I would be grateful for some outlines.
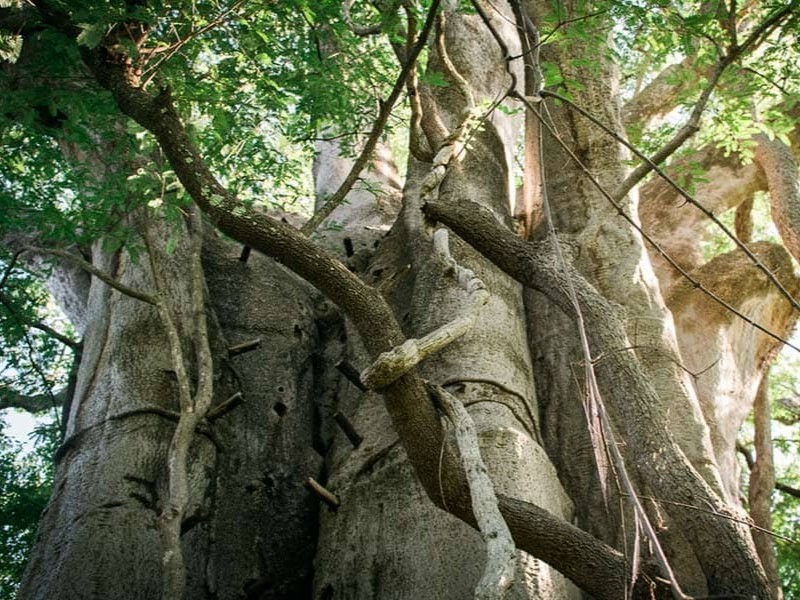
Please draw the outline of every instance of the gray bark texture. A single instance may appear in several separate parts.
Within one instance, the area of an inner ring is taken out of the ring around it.
[[[91,265],[118,283],[114,287],[61,258],[48,281],[83,340],[82,359],[68,409],[52,494],[20,593],[22,600],[153,599],[458,600],[473,597],[486,566],[486,543],[478,532],[458,446],[431,388],[462,402],[475,428],[483,464],[516,547],[516,570],[506,599],[559,600],[706,596],[770,598],[780,593],[768,539],[753,541],[741,503],[735,441],[779,345],[740,316],[786,337],[798,312],[746,255],[731,252],[705,262],[698,248],[703,214],[674,208],[681,195],[655,178],[614,203],[591,182],[613,192],[628,174],[626,149],[568,105],[541,100],[543,125],[510,110],[488,109],[499,98],[511,110],[535,89],[525,85],[518,22],[525,13],[537,24],[548,18],[548,2],[476,2],[477,13],[464,14],[446,1],[429,45],[428,68],[448,80],[448,86],[419,85],[420,118],[430,152],[412,153],[403,179],[387,145],[379,143],[349,195],[309,237],[299,232],[295,218],[246,209],[215,178],[188,136],[168,93],[152,95],[136,85],[136,76],[98,50],[84,50],[85,65],[127,116],[152,133],[177,176],[207,220],[202,236],[202,300],[193,286],[191,226],[155,222],[142,212],[128,218],[151,241],[146,256],[134,261],[126,251],[106,252],[101,239],[90,250]],[[739,206],[758,189],[769,188],[785,245],[752,242],[751,253],[796,297],[800,289],[790,253],[797,257],[797,166],[789,148],[763,142],[759,167],[708,153],[707,168],[739,183],[701,187],[699,203],[711,211]],[[560,67],[565,81],[587,82],[570,97],[616,133],[663,113],[656,99],[680,96],[664,76],[622,110],[615,67],[605,55],[605,39],[541,47],[542,58]],[[377,385],[356,377],[408,339],[418,339],[469,313],[467,332],[399,377]],[[522,130],[543,136],[526,142],[526,164],[541,166],[535,218],[527,205],[523,230],[539,224],[528,241],[514,232],[514,156]],[[313,170],[318,208],[337,191],[354,165],[336,141],[318,142]],[[678,273],[646,240],[639,226],[653,235],[690,275],[742,314],[735,316]],[[489,297],[479,312],[454,272],[464,268],[481,280]],[[210,407],[195,413],[182,399],[197,393],[209,376],[214,386]],[[452,264],[434,246],[434,230],[447,226]],[[121,285],[158,298],[161,310],[122,291]],[[602,443],[618,446],[620,461],[610,465]],[[212,357],[210,374],[197,348],[206,340]],[[598,428],[590,395],[609,417]],[[634,504],[623,481],[636,488],[644,510]],[[183,490],[174,456],[186,458]],[[573,59],[586,55],[598,59],[592,70]],[[167,336],[166,317],[176,326],[177,344]],[[64,149],[67,160],[96,160]],[[166,585],[185,570],[185,584]],[[242,261],[242,244],[257,250]],[[258,339],[245,353],[230,350]],[[759,519],[769,519],[762,497]],[[551,121],[562,140],[547,133]]]

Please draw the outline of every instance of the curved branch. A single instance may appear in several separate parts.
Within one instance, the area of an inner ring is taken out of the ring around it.
[[[798,5],[798,0],[793,0],[788,4],[781,7],[756,27],[748,38],[741,45],[732,45],[726,54],[720,58],[709,73],[708,82],[701,93],[687,121],[669,142],[668,142],[647,161],[632,171],[611,196],[618,201],[629,193],[628,192],[653,170],[653,164],[660,164],[675,152],[692,136],[699,130],[700,118],[718,82],[726,68],[732,64],[744,54],[760,44]]]
[[[771,282],[792,305],[795,309],[800,310],[800,304],[777,278],[760,260],[715,214],[700,203],[652,160],[640,152],[637,148],[595,117],[568,99],[555,93],[543,90],[540,95],[554,98],[569,105],[618,142],[622,144],[642,160],[688,203],[695,207],[717,226],[750,260]],[[776,184],[783,192],[780,214],[786,215],[786,221],[798,225],[789,229],[799,236],[800,229],[800,188],[796,178],[797,168],[792,155],[787,158],[782,151],[780,156],[764,155],[764,161],[774,165],[774,177]],[[653,246],[683,275],[687,277],[685,270],[680,267],[653,241]],[[614,194],[609,195],[603,192],[609,200],[616,204],[621,199]],[[793,165],[795,175],[794,182],[786,180],[791,176],[791,165]],[[800,237],[797,242],[798,253],[795,257],[800,256]],[[530,111],[536,113],[532,106],[528,105]],[[781,144],[780,140],[774,140]]]
[[[755,159],[765,172],[768,185],[772,218],[777,228],[783,243],[795,259],[800,263],[800,176],[797,162],[790,148],[778,138],[770,139],[764,134],[755,135],[758,144],[755,151]]]
[[[43,254],[47,254],[68,260],[76,264],[86,271],[90,273],[117,291],[125,295],[139,300],[154,306],[158,306],[158,300],[153,296],[132,288],[128,287],[116,280],[87,261],[72,253],[63,250],[32,247],[29,250]]]
[[[612,205],[621,217],[637,230],[644,240],[650,245],[695,288],[700,290],[710,298],[730,312],[755,328],[781,343],[799,352],[800,348],[785,338],[778,335],[742,313],[729,303],[710,290],[695,278],[684,268],[675,261],[649,233],[645,232],[632,216],[628,215],[618,201],[609,194],[575,154],[561,139],[548,123],[542,119],[538,112],[531,105],[528,99],[518,96],[529,110],[539,116],[542,124],[578,166],[587,178]],[[770,279],[779,287],[794,306],[798,303],[793,297],[764,266],[764,271]],[[748,248],[747,252],[754,257],[754,261],[758,261]]]
[[[602,394],[620,420],[618,426],[625,432],[627,441],[636,449],[640,476],[661,497],[674,502],[704,505],[721,514],[730,514],[730,509],[693,468],[664,424],[667,419],[658,395],[634,354],[614,352],[630,345],[623,325],[614,308],[572,267],[560,271],[549,243],[528,244],[501,226],[487,210],[465,199],[459,199],[459,203],[428,201],[423,210],[428,217],[446,225],[500,268],[525,286],[538,290],[572,318],[577,317],[570,295],[570,286],[575,289],[595,357],[602,354],[607,357],[595,366]],[[768,584],[757,562],[753,560],[754,550],[749,544],[749,535],[741,525],[704,514],[682,511],[675,507],[670,511],[686,537],[690,540],[714,593],[746,592],[768,597]]]

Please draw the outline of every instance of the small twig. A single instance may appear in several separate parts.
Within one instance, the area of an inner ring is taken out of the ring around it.
[[[369,391],[362,381],[359,373],[347,360],[342,360],[336,364],[336,369],[340,371],[348,380],[359,389],[364,392]]]
[[[159,68],[176,54],[179,50],[193,39],[209,31],[222,24],[228,16],[237,10],[244,2],[244,0],[239,0],[218,17],[199,29],[190,32],[183,38],[179,37],[178,41],[168,47],[163,49],[159,49],[159,54],[164,54],[153,65],[143,70],[141,87],[146,88],[156,75]],[[148,54],[153,55],[152,51]],[[143,54],[147,54],[146,50]]]
[[[745,459],[745,461],[749,469],[752,470],[755,464],[755,459],[754,459],[751,451],[737,440],[736,449]],[[800,499],[800,489],[794,487],[777,481],[776,480],[774,488],[779,491],[796,498]]]

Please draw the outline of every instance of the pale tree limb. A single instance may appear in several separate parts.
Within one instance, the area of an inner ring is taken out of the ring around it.
[[[694,197],[698,200],[698,205],[688,200],[660,177],[653,177],[639,188],[639,212],[644,228],[651,231],[660,244],[687,270],[693,270],[704,262],[700,243],[706,230],[706,219],[747,203],[756,192],[768,190],[767,176],[757,161],[743,164],[736,154],[726,154],[722,149],[709,145],[686,156],[675,159],[665,171],[674,176],[689,174],[684,185],[695,187]],[[665,294],[679,277],[678,272],[664,264],[657,255],[651,255]],[[797,122],[800,117],[800,106],[791,106],[788,100],[774,107],[788,118]],[[800,152],[800,126],[786,133],[796,160]],[[709,180],[696,180],[691,176],[692,166],[700,167]],[[740,232],[744,229],[747,209],[747,205],[739,211]],[[734,243],[744,251],[745,240],[740,238],[738,232]],[[696,207],[697,211],[683,209],[687,202]],[[756,147],[758,143],[754,137],[748,141]],[[800,307],[790,299],[796,310]]]
[[[193,396],[178,330],[170,308],[165,299],[166,282],[159,268],[154,246],[146,229],[145,239],[152,272],[159,295],[157,306],[168,340],[173,369],[177,379],[179,394],[180,415],[167,453],[168,492],[159,520],[164,547],[162,600],[182,600],[186,586],[186,567],[180,542],[181,528],[190,500],[188,454],[194,439],[195,430],[210,408],[213,394],[213,368],[208,338],[201,259],[202,239],[202,226],[198,208],[193,205],[190,209],[188,232],[190,243],[191,313],[197,377],[196,391]]]
[[[429,390],[438,401],[445,415],[454,426],[456,440],[464,469],[468,479],[473,511],[478,527],[487,546],[487,560],[484,572],[475,590],[475,600],[502,600],[513,583],[516,566],[516,549],[509,529],[498,507],[498,501],[490,478],[480,453],[476,429],[472,418],[462,403],[441,386],[429,384]]]
[[[380,22],[369,25],[360,25],[354,22],[351,15],[351,10],[356,0],[343,0],[342,5],[342,14],[346,25],[355,35],[362,36],[367,36],[380,34],[382,30],[382,25]]]
[[[648,165],[668,185],[686,202],[696,208],[719,228],[739,249],[745,253],[753,264],[766,275],[771,282],[796,309],[800,310],[800,304],[778,279],[748,247],[746,243],[733,233],[712,211],[707,208],[679,184],[651,159],[646,156],[633,145],[595,117],[568,99],[555,93],[543,90],[540,95],[554,98],[569,105],[618,142],[622,144]],[[661,249],[654,239],[651,243],[665,259],[682,275],[686,277],[688,272],[680,266]],[[613,194],[602,192],[615,206],[619,199]],[[530,112],[538,113],[530,103],[530,98],[520,98],[527,105]],[[786,165],[786,160],[783,156],[780,161],[782,165]],[[641,232],[650,242],[650,235]],[[554,132],[548,127],[551,134],[555,136]],[[800,216],[798,216],[796,222],[800,223]],[[781,165],[779,169],[786,168]],[[784,183],[781,175],[781,183]]]
[[[666,115],[674,109],[676,101],[685,90],[696,81],[696,77],[685,77],[687,70],[694,71],[694,57],[686,57],[681,63],[677,63],[667,66],[640,91],[623,105],[621,113],[624,129],[630,133],[634,129],[641,132],[653,121]]]
[[[541,122],[550,135],[556,140],[589,180],[615,209],[620,216],[639,232],[643,239],[655,249],[681,276],[715,302],[753,327],[777,341],[799,352],[800,348],[785,338],[775,333],[741,312],[731,304],[709,289],[694,277],[663,249],[650,233],[644,231],[635,218],[628,214],[619,203],[603,187],[583,163],[563,141],[547,122],[542,119]],[[793,297],[777,279],[757,258],[747,247],[742,244],[749,256],[753,256],[754,263],[762,266],[762,270],[767,276],[784,294],[795,307],[800,306]],[[519,97],[528,109],[539,115],[527,98]]]
[[[617,417],[626,441],[637,452],[639,476],[660,497],[673,502],[704,505],[720,515],[731,515],[731,508],[703,479],[690,463],[665,425],[667,419],[662,402],[634,353],[620,353],[615,350],[631,346],[624,326],[615,309],[572,266],[559,267],[550,244],[530,244],[521,240],[499,224],[489,211],[461,197],[458,202],[429,201],[422,209],[427,216],[446,225],[504,271],[524,285],[541,292],[570,317],[576,316],[569,290],[573,285],[586,325],[586,331],[594,355],[605,357],[595,365],[599,388]],[[769,588],[748,533],[742,525],[708,514],[673,509],[669,514],[693,546],[712,593],[748,593],[768,598]]]
[[[645,177],[652,171],[652,164],[660,164],[674,153],[691,137],[699,130],[700,119],[711,96],[724,71],[744,54],[760,44],[780,23],[784,19],[794,11],[798,4],[798,0],[794,0],[776,10],[753,30],[746,40],[740,44],[730,46],[726,54],[720,57],[709,73],[707,82],[694,106],[690,115],[686,122],[673,137],[660,149],[651,156],[649,160],[633,170],[611,195],[617,201],[623,198]]]
[[[800,263],[800,175],[797,162],[791,148],[778,138],[770,139],[765,134],[759,134],[754,137],[758,143],[755,150],[755,160],[763,169],[767,178],[772,218],[778,230],[781,240],[795,259]]]

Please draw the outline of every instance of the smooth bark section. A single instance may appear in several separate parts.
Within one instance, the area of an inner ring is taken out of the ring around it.
[[[439,201],[427,203],[423,210],[427,216],[448,226],[503,270],[523,284],[544,294],[568,315],[575,317],[575,310],[569,296],[569,281],[575,290],[595,358],[595,367],[600,388],[610,406],[622,421],[617,425],[640,457],[639,474],[662,500],[704,506],[721,515],[730,515],[732,511],[698,474],[664,425],[666,418],[659,397],[634,354],[628,350],[632,347],[614,307],[595,291],[576,270],[566,265],[558,266],[549,244],[528,244],[500,226],[491,214],[474,203],[461,199],[458,205]],[[672,504],[669,513],[691,543],[704,571],[710,593],[718,594],[754,594],[758,597],[769,597],[769,585],[759,562],[748,531],[740,525],[712,514],[683,510]]]

